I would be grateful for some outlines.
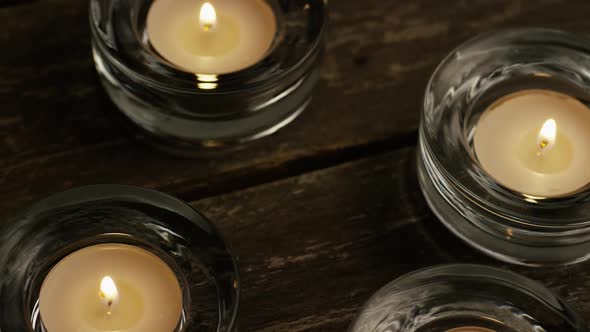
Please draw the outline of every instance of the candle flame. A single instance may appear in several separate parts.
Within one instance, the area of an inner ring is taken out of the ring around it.
[[[211,3],[205,2],[202,6],[200,10],[199,23],[205,32],[206,31],[212,30],[215,26],[217,22],[217,17],[215,9]]]
[[[556,121],[552,117],[544,123],[539,133],[538,139],[538,143],[541,148],[546,150],[550,148],[554,145],[556,139],[557,129]]]
[[[117,304],[119,300],[119,293],[115,283],[113,279],[109,276],[105,276],[101,281],[100,285],[100,289],[99,296],[101,300],[105,306],[107,310],[107,314],[111,314],[113,306]]]

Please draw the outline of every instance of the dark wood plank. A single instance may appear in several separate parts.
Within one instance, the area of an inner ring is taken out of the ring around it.
[[[344,331],[364,301],[374,292],[389,281],[412,270],[443,263],[474,263],[489,264],[517,271],[544,283],[564,296],[578,313],[590,323],[590,263],[569,267],[535,269],[509,266],[485,257],[463,243],[443,227],[430,212],[419,190],[415,172],[414,150],[405,149],[399,151],[245,190],[196,202],[192,204],[211,218],[222,230],[240,261],[243,289],[240,314],[240,328],[246,331]]]
[[[455,1],[450,4],[436,0],[398,1],[374,0],[340,0],[331,2],[331,30],[328,37],[324,72],[312,106],[300,119],[275,136],[223,154],[206,155],[196,160],[178,160],[153,151],[127,126],[127,122],[114,108],[98,84],[91,59],[87,15],[87,1],[71,0],[26,0],[23,4],[8,6],[16,1],[6,2],[0,10],[0,131],[0,186],[1,211],[10,214],[16,209],[53,192],[89,183],[126,183],[161,189],[188,198],[203,197],[330,165],[414,142],[423,91],[429,76],[439,61],[455,46],[476,33],[502,27],[529,25],[554,27],[584,32],[590,27],[586,14],[590,8],[589,1],[541,0]]]

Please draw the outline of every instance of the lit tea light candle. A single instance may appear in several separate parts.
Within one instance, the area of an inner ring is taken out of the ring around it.
[[[590,150],[587,146],[590,142],[590,109],[578,100],[561,93],[545,90],[525,90],[501,98],[486,110],[477,124],[473,140],[475,153],[483,169],[499,183],[506,187],[534,198],[547,198],[564,196],[578,192],[586,188],[590,182]]]
[[[263,58],[271,46],[277,30],[277,19],[273,11],[266,1],[260,0],[237,1],[233,0],[219,0],[208,2],[196,0],[157,0],[152,4],[147,17],[147,34],[153,48],[163,57],[173,64],[187,71],[197,74],[221,74],[233,72],[252,66]]]
[[[42,321],[48,332],[106,331],[133,332],[153,331],[170,332],[174,331],[180,321],[182,306],[182,295],[178,281],[170,267],[159,258],[145,250],[134,246],[118,244],[103,244],[82,249],[64,258],[50,271],[41,288],[39,304]]]

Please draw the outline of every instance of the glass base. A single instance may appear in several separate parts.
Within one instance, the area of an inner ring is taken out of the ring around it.
[[[272,134],[291,122],[306,109],[311,100],[313,90],[319,81],[320,73],[318,65],[303,77],[253,112],[244,111],[245,115],[233,118],[227,118],[222,120],[203,117],[191,117],[179,115],[190,110],[173,109],[176,105],[170,104],[167,109],[159,106],[157,100],[151,100],[145,97],[141,86],[129,86],[119,79],[115,69],[106,64],[99,50],[93,48],[95,63],[102,84],[108,94],[117,107],[130,119],[152,137],[156,147],[171,153],[179,155],[189,155],[200,148],[216,148],[256,140]]]

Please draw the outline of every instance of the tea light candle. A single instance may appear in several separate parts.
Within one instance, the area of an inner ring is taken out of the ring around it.
[[[163,57],[173,64],[189,72],[197,74],[221,74],[233,72],[246,68],[260,61],[270,48],[277,30],[277,19],[274,12],[266,2],[262,0],[237,1],[233,0],[218,0],[210,2],[204,2],[197,0],[156,0],[149,9],[147,20],[147,35],[153,48]]]
[[[145,250],[134,246],[119,244],[101,244],[79,250],[62,259],[48,274],[42,285],[39,302],[41,318],[48,332],[106,331],[133,332],[155,331],[166,332],[173,332],[180,321],[182,306],[182,295],[178,281],[170,267],[159,258]]]
[[[486,110],[477,124],[473,140],[475,153],[483,169],[498,182],[506,187],[534,198],[547,198],[563,196],[577,192],[587,187],[590,182],[590,150],[587,146],[590,142],[590,110],[578,100],[562,93],[546,90],[525,90],[502,97]]]

